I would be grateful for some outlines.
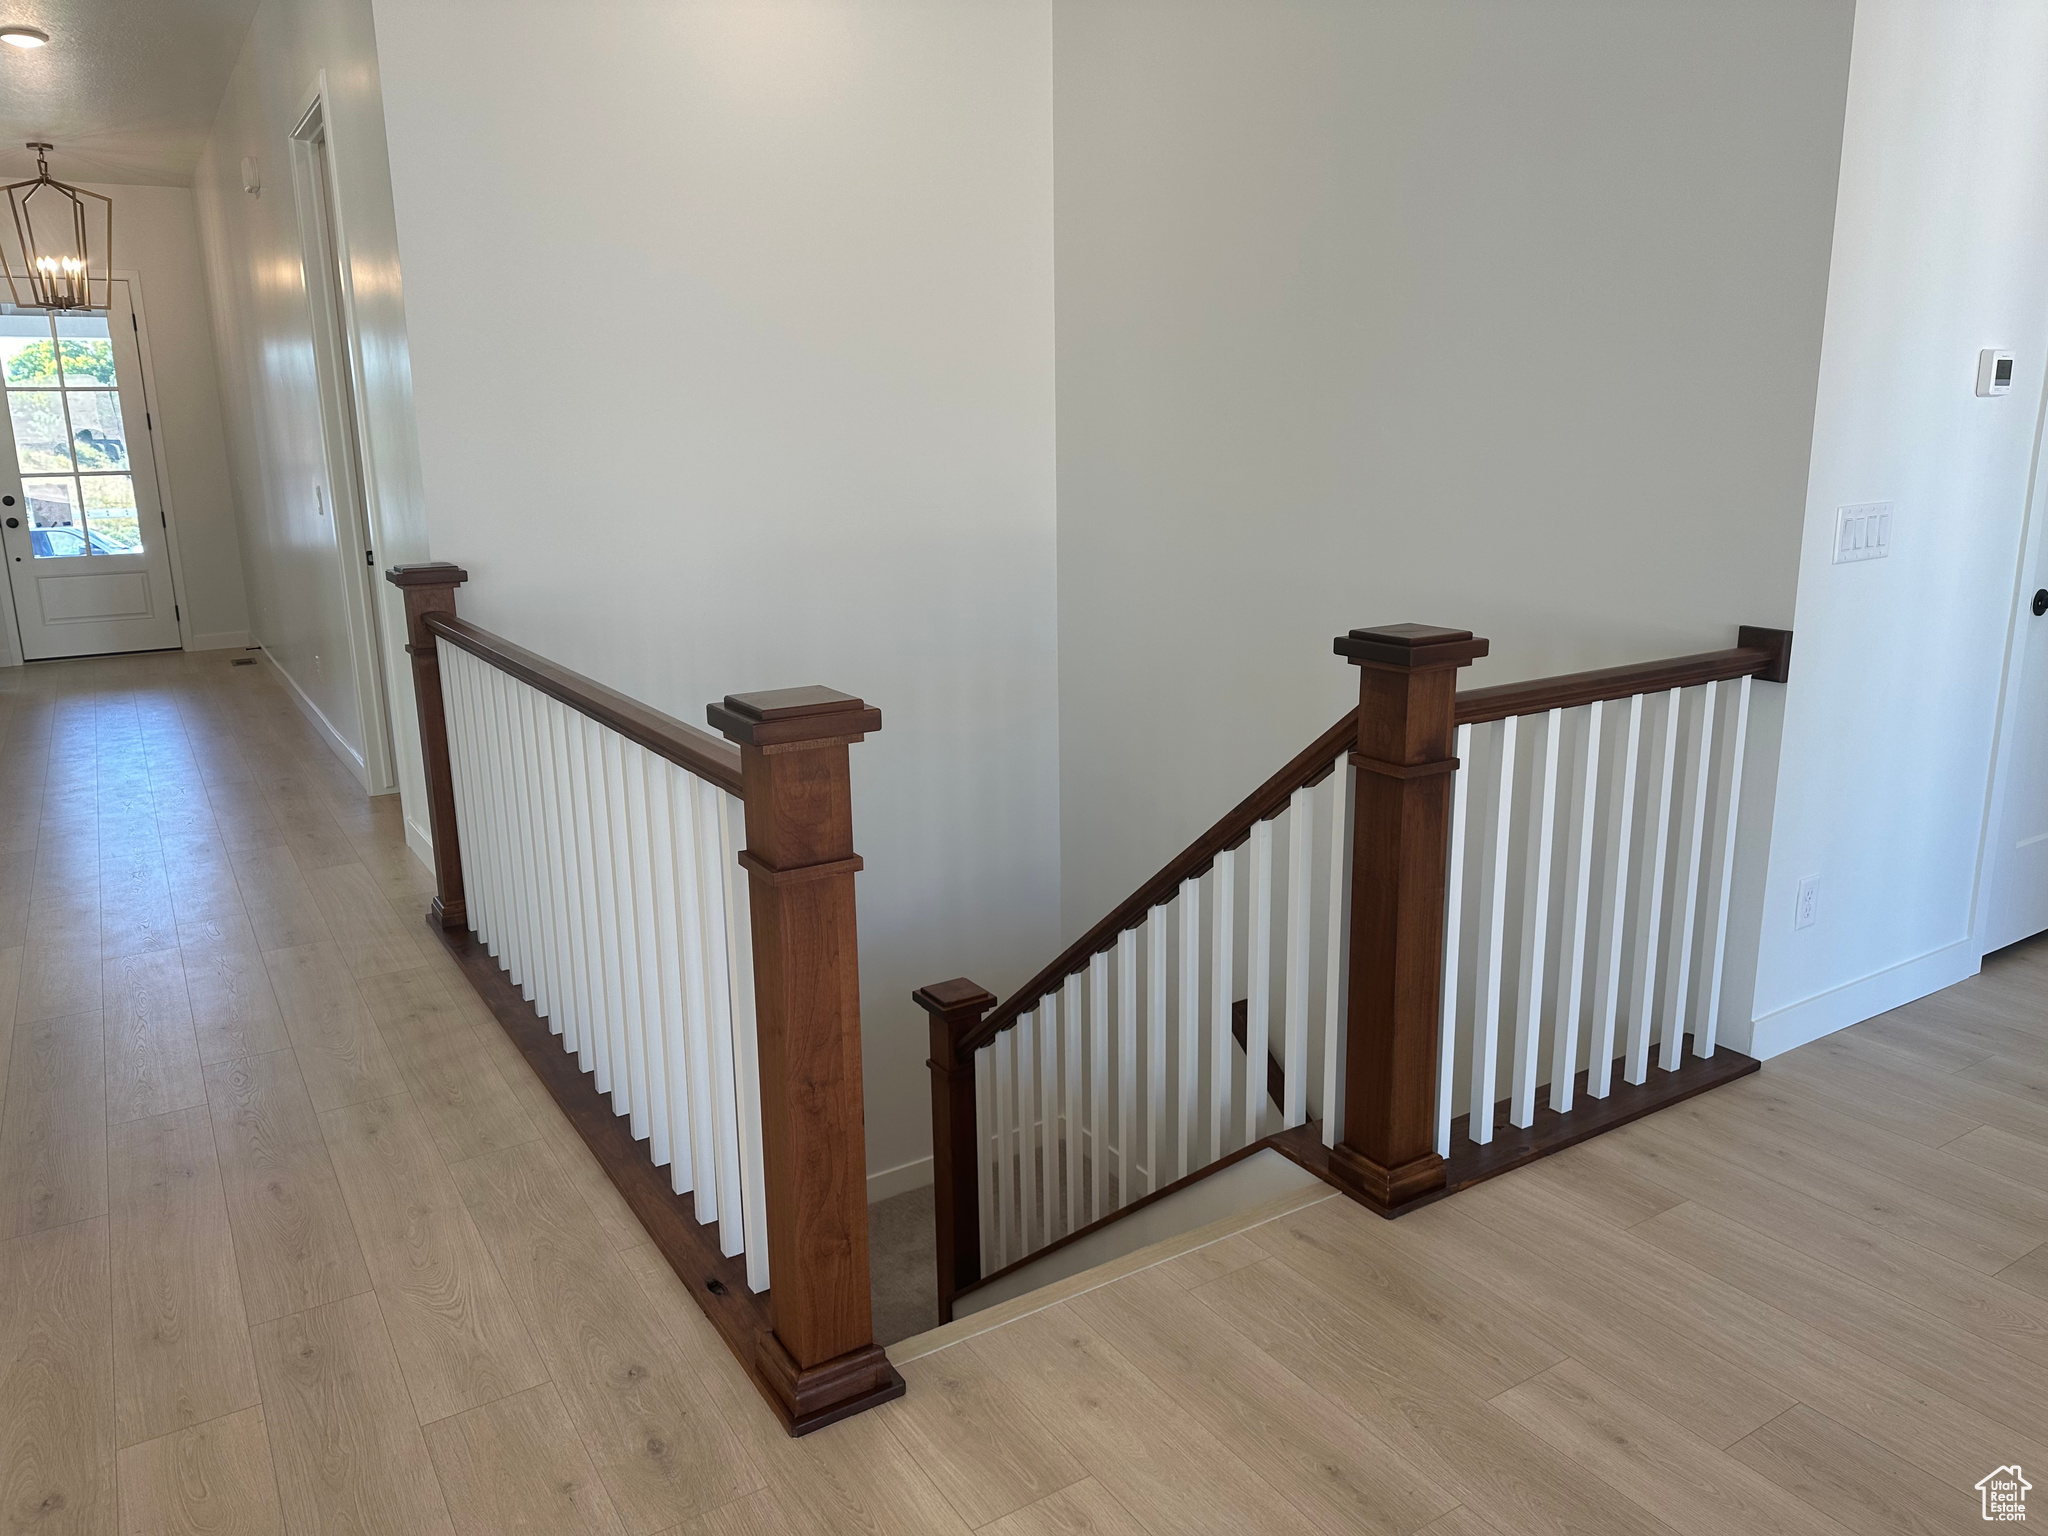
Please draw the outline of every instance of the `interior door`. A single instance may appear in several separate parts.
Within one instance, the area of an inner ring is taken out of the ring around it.
[[[2048,569],[2037,569],[2026,588],[2015,646],[2015,667],[2003,722],[2007,739],[1999,802],[1992,822],[1988,894],[1979,943],[1985,954],[2048,928],[2048,580]],[[2039,542],[2048,552],[2048,538]]]
[[[116,279],[107,312],[53,313],[0,304],[0,381],[7,403],[0,425],[0,546],[4,549],[23,655],[28,660],[171,648],[181,644],[129,287]]]

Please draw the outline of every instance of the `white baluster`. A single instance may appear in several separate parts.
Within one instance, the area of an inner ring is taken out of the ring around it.
[[[457,807],[458,843],[465,873],[465,905],[469,929],[480,934],[486,925],[489,877],[481,847],[480,809],[469,759],[469,744],[472,731],[464,685],[463,665],[467,655],[444,640],[436,640],[443,683],[443,699],[448,718],[451,775]]]
[[[1039,1067],[1038,1041],[1040,1010],[1023,1015],[1016,1026],[1019,1146],[1020,1256],[1030,1254],[1045,1242],[1045,1232],[1042,1222],[1044,1207],[1038,1196],[1038,1102],[1037,1083]]]
[[[465,877],[465,906],[468,928],[474,932],[478,926],[477,891],[484,882],[476,847],[475,810],[473,794],[469,782],[464,738],[467,727],[459,697],[459,685],[455,671],[459,649],[436,637],[437,662],[443,681],[443,701],[445,724],[448,737],[452,790],[457,808],[457,842]]]
[[[533,900],[532,919],[538,1013],[551,1020],[560,1006],[551,917],[551,893],[548,884],[538,772],[539,746],[534,710],[535,693],[529,686],[515,681],[512,686],[515,716],[520,822],[519,835],[524,848]]]
[[[1614,831],[1602,871],[1601,941],[1593,1005],[1594,1034],[1590,1046],[1587,1095],[1597,1099],[1609,1096],[1620,998],[1627,896],[1644,696],[1630,697],[1626,731],[1620,763],[1620,781],[1609,808]]]
[[[1087,1138],[1090,1178],[1090,1219],[1100,1219],[1108,1213],[1105,1201],[1105,1166],[1108,1160],[1108,1124],[1107,1091],[1110,1058],[1108,1038],[1109,1006],[1109,953],[1104,951],[1091,956],[1089,970],[1089,1022],[1090,1042],[1088,1054],[1089,1106]]]
[[[1457,1024],[1467,817],[1470,787],[1473,777],[1471,754],[1472,725],[1457,726],[1453,751],[1459,765],[1453,775],[1440,1005],[1435,1150],[1440,1157],[1450,1156]],[[1342,1137],[1325,1126],[1326,1145],[1334,1146]]]
[[[1284,984],[1283,1066],[1284,1084],[1283,1125],[1288,1128],[1305,1123],[1307,1116],[1307,1085],[1310,942],[1313,920],[1311,902],[1312,794],[1308,788],[1298,788],[1291,793],[1289,808],[1289,851]]]
[[[515,970],[517,950],[516,926],[517,886],[509,852],[508,828],[511,817],[505,801],[503,764],[504,744],[496,704],[497,674],[495,669],[480,665],[477,676],[479,731],[479,757],[484,779],[487,824],[492,844],[492,863],[497,877],[495,922],[490,951],[509,975]]]
[[[994,1147],[999,1151],[1001,1142],[1000,1123],[995,1106],[994,1047],[985,1047],[973,1053],[976,1106],[977,1145],[976,1153],[979,1223],[977,1236],[980,1274],[989,1275],[1003,1263],[999,1244],[1002,1222],[1000,1178],[994,1172],[1000,1166],[992,1153],[991,1128],[995,1129]]]
[[[477,798],[480,861],[486,872],[485,927],[479,931],[488,952],[495,958],[503,954],[505,880],[498,843],[500,830],[491,757],[492,742],[485,687],[486,673],[481,663],[463,653],[466,703],[470,726],[470,755]]]
[[[473,821],[472,829],[482,900],[471,905],[478,919],[478,933],[489,953],[496,954],[495,935],[502,923],[497,914],[501,888],[496,860],[487,774],[482,755],[485,734],[477,683],[479,664],[465,652],[450,652],[457,662],[464,721],[463,751],[467,766]]]
[[[1066,978],[1064,995],[1064,1111],[1060,1137],[1064,1167],[1065,1200],[1063,1225],[1067,1233],[1080,1227],[1083,1147],[1082,1124],[1083,973],[1077,971]]]
[[[603,985],[603,943],[600,933],[596,874],[583,739],[585,723],[581,714],[564,709],[557,720],[562,728],[560,776],[563,784],[567,843],[573,850],[576,877],[576,928],[583,1003],[583,1025],[577,1043],[578,1069],[595,1073],[602,1056],[606,1027],[606,1009]],[[601,1092],[608,1087],[608,1075],[599,1075],[595,1083]]]
[[[739,1191],[749,1288],[757,1293],[769,1288],[770,1281],[757,1016],[750,910],[746,895],[746,881],[737,859],[744,820],[744,803],[737,797],[689,775],[681,776],[694,781],[699,796],[714,796],[718,831],[718,877],[723,889],[723,910],[731,916],[726,926],[738,1136]]]
[[[1716,708],[1717,682],[1709,681],[1701,690],[1681,811],[1680,846],[1681,862],[1664,1009],[1660,1068],[1670,1072],[1680,1065],[1689,996]]]
[[[573,1051],[578,1037],[579,1001],[573,951],[570,945],[568,911],[575,898],[573,873],[564,852],[554,746],[554,711],[559,707],[553,699],[537,692],[532,695],[539,789],[540,842],[544,858],[544,880],[551,952],[555,968],[552,994],[556,1009],[550,1024],[562,1034],[564,1051]]]
[[[587,717],[580,717],[583,752],[583,773],[579,787],[584,793],[589,820],[598,919],[596,927],[602,960],[603,1007],[596,1071],[599,1090],[611,1093],[615,1112],[624,1112],[629,1097],[623,1033],[623,991],[619,937],[621,925],[612,866],[612,842],[605,788],[603,728]]]
[[[1548,921],[1556,800],[1556,782],[1562,709],[1552,709],[1542,717],[1536,756],[1537,779],[1526,832],[1525,881],[1519,987],[1512,1053],[1510,1125],[1527,1129],[1533,1121],[1548,940]]]
[[[1011,1263],[1013,1248],[1013,1227],[1021,1218],[1014,1131],[1018,1042],[1022,1027],[1022,1021],[997,1036],[989,1048],[993,1063],[995,1105],[994,1118],[997,1153],[995,1184],[996,1188],[995,1264],[998,1269]]]
[[[1056,990],[1043,999],[1038,1040],[1039,1136],[1039,1186],[1045,1242],[1052,1242],[1058,1231],[1059,1181],[1059,1087],[1060,997]]]
[[[1572,1108],[1588,946],[1588,925],[1603,702],[1590,703],[1582,729],[1575,734],[1567,804],[1566,862],[1564,888],[1566,906],[1563,957],[1565,968],[1554,1027],[1549,1103],[1554,1112],[1565,1113]]]
[[[524,842],[525,818],[521,801],[514,682],[500,671],[491,672],[497,724],[497,750],[502,777],[505,817],[504,833],[514,887],[513,923],[514,963],[511,973],[526,1001],[544,1004],[544,996],[537,988],[538,961],[533,922],[534,898],[532,874]]]
[[[672,818],[688,838],[688,864],[678,866],[678,879],[687,878],[694,888],[696,954],[684,956],[686,989],[693,958],[699,990],[694,999],[686,994],[683,1063],[686,1078],[694,1208],[698,1221],[707,1223],[721,1216],[712,1040],[723,1017],[729,1030],[734,998],[731,960],[736,923],[746,911],[745,878],[734,859],[730,874],[724,866],[726,831],[719,819],[723,792],[686,773],[682,793],[672,804]]]
[[[644,1139],[648,1133],[647,1071],[644,1026],[641,1014],[641,971],[636,930],[631,847],[635,839],[626,798],[626,779],[623,757],[627,744],[615,731],[603,731],[603,762],[607,820],[611,842],[615,908],[619,927],[623,1043],[627,1077],[629,1123],[634,1139]]]
[[[1179,953],[1179,1037],[1177,1055],[1178,1115],[1178,1175],[1183,1178],[1192,1170],[1191,1144],[1199,1099],[1200,1043],[1200,880],[1198,876],[1184,880],[1179,887],[1180,916]]]
[[[720,887],[726,1005],[711,1011],[708,1064],[714,1133],[712,1177],[705,1182],[715,1182],[722,1253],[729,1257],[741,1252],[748,1232],[758,1232],[765,1241],[766,1226],[752,1226],[742,1211],[742,1136],[737,1039],[744,1019],[748,1035],[754,1030],[750,916],[748,904],[735,900],[739,873],[726,796],[709,782],[695,781],[700,814],[698,849],[720,849],[721,869],[704,871],[705,888]],[[754,1128],[758,1127],[758,1108],[754,1111]]]
[[[1148,1193],[1163,1187],[1160,1136],[1167,1100],[1166,1055],[1166,907],[1154,906],[1147,917],[1147,975],[1146,998],[1147,1022],[1147,1120],[1146,1133]]]
[[[1713,941],[1707,1004],[1696,1032],[1695,1053],[1704,1059],[1715,1052],[1722,986],[1736,846],[1736,834],[1745,767],[1747,721],[1752,678],[1746,675],[1739,680],[1725,794],[1726,801],[1722,828]]]
[[[645,1066],[648,1139],[658,1167],[666,1163],[668,1151],[668,1084],[662,1023],[659,948],[672,939],[672,930],[656,930],[652,867],[654,850],[652,814],[646,800],[648,754],[640,745],[620,738],[621,768],[627,815],[627,849],[629,857],[629,885],[637,961],[637,991],[641,1028],[641,1051]]]
[[[1356,773],[1346,758],[1340,758],[1330,777],[1332,805],[1328,905],[1328,942],[1326,964],[1323,1081],[1323,1143],[1334,1147],[1344,1135],[1343,1111],[1348,1050],[1348,969],[1350,936],[1351,822]],[[1440,1068],[1440,1077],[1448,1077],[1449,1067]]]
[[[1479,1145],[1492,1141],[1499,1049],[1509,857],[1516,758],[1517,718],[1512,716],[1502,719],[1497,732],[1499,772],[1495,793],[1490,799],[1481,848],[1481,914],[1484,948],[1470,1074],[1468,1137]]]
[[[693,1127],[687,1058],[691,1005],[702,1006],[701,917],[698,908],[695,838],[688,801],[690,776],[678,766],[649,756],[646,795],[654,845],[651,866],[657,932],[663,935],[657,959],[663,1046],[663,1075],[672,1189],[681,1195],[694,1185]]]
[[[1140,1023],[1137,1002],[1137,931],[1129,928],[1117,936],[1117,1004],[1116,1027],[1118,1042],[1118,1161],[1117,1204],[1119,1208],[1137,1196],[1134,1175],[1136,1165],[1137,1131],[1136,1111],[1138,1074],[1137,1051]]]
[[[1631,987],[1632,1010],[1627,1039],[1625,1081],[1639,1085],[1646,1080],[1659,951],[1662,936],[1664,884],[1668,861],[1671,813],[1681,708],[1681,690],[1674,688],[1666,694],[1662,727],[1652,738],[1650,837],[1644,887],[1640,894],[1634,976]]]
[[[1270,1059],[1270,1018],[1273,884],[1272,875],[1272,822],[1260,821],[1250,829],[1250,902],[1248,925],[1246,1068],[1243,1108],[1245,1145],[1260,1139],[1268,1085],[1268,1063]]]
[[[671,1122],[671,1184],[675,1194],[693,1193],[700,1178],[708,1179],[708,1098],[699,1078],[705,1054],[697,1042],[709,1037],[712,996],[708,970],[710,953],[725,946],[711,936],[714,917],[706,903],[715,901],[722,912],[728,899],[725,886],[706,874],[719,872],[719,851],[699,847],[699,796],[704,790],[694,776],[672,764],[664,788],[671,839],[669,878],[677,907],[672,956],[663,957],[677,972],[678,1004],[667,1060]],[[743,894],[745,885],[735,866],[733,877]]]
[[[1225,1126],[1232,1088],[1235,1042],[1232,1024],[1235,998],[1235,850],[1227,850],[1215,856],[1212,881],[1212,934],[1211,941],[1209,1147],[1211,1159],[1223,1155]]]

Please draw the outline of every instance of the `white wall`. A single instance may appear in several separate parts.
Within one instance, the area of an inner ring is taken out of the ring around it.
[[[369,488],[379,567],[427,559],[424,513],[419,490],[403,300],[392,211],[375,40],[368,0],[265,0],[250,29],[194,180],[212,296],[254,636],[302,696],[352,749],[360,751],[361,732],[343,603],[344,571],[325,501],[326,473],[289,140],[325,71],[326,113],[343,234],[350,259],[364,391]],[[423,854],[425,817],[408,664],[403,656],[402,607],[393,590],[380,583],[392,715],[408,829]],[[261,167],[261,195],[243,192],[242,161],[249,156]]]
[[[1849,0],[1636,6],[1585,0],[1357,0],[1253,5],[1234,0],[1072,0],[1056,8],[1060,685],[1063,928],[1078,932],[1356,701],[1356,673],[1330,653],[1331,637],[1356,625],[1409,620],[1468,627],[1494,643],[1467,686],[1732,644],[1738,623],[1786,626],[1792,614],[1851,30]],[[1746,810],[1753,845],[1738,878],[1751,912],[1762,873],[1778,690],[1759,689],[1759,782]]]
[[[168,483],[179,552],[180,597],[189,644],[196,649],[245,645],[248,623],[233,486],[228,461],[203,265],[191,191],[185,187],[112,185],[92,188],[115,199],[115,266],[138,276],[155,393],[151,402],[160,472]]]
[[[1796,612],[1797,632],[1763,920],[1753,1050],[1770,1055],[1954,981],[1976,969],[1972,900],[2048,338],[2048,93],[2042,89],[2048,9],[2026,0],[1863,0],[1858,8]],[[1894,553],[1887,560],[1835,566],[1830,557],[1837,505],[1894,501]],[[1972,393],[1978,350],[1993,345],[2015,351],[2019,364],[2010,396],[1981,400]],[[1817,923],[1792,928],[1797,882],[1821,876]]]
[[[927,1021],[908,1001],[915,985],[965,973],[1001,991],[1049,956],[1056,937],[1057,828],[1049,34],[1042,4],[882,2],[615,3],[576,12],[531,0],[379,0],[377,22],[434,554],[469,567],[463,612],[529,647],[693,722],[723,693],[822,681],[880,705],[885,728],[853,751],[871,1172],[928,1156]]]

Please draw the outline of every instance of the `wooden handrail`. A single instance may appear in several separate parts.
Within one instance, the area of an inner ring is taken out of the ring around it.
[[[1012,1025],[1038,1001],[1175,892],[1182,881],[1203,874],[1218,856],[1243,844],[1253,825],[1279,812],[1296,789],[1319,783],[1356,740],[1358,711],[1355,706],[982,1020],[957,1045],[969,1054]],[[1456,724],[1476,724],[1519,715],[1748,676],[1783,683],[1788,673],[1792,632],[1744,625],[1739,628],[1736,648],[1458,692],[1455,703]]]
[[[452,614],[436,612],[424,617],[425,629],[665,759],[735,795],[744,797],[740,752],[734,745],[555,663]]]
[[[1466,725],[1688,687],[1749,676],[1782,683],[1788,675],[1791,632],[1741,626],[1738,646],[1722,650],[1465,691],[1456,694],[1455,723]]]
[[[1175,891],[1182,881],[1205,872],[1217,856],[1244,843],[1253,826],[1282,810],[1296,789],[1321,783],[1356,737],[1355,708],[1255,790],[983,1020],[958,1048],[971,1053],[1013,1023],[1042,996],[1080,968],[1095,954],[1112,946],[1118,934],[1140,922],[1148,911]]]

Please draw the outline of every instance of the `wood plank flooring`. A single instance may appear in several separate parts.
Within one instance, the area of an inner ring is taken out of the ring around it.
[[[47,665],[0,674],[0,1526],[50,1533],[184,1532],[776,1536],[847,1531],[1178,1536],[1182,1532],[1839,1536],[1977,1529],[1976,1480],[2002,1464],[2048,1465],[2048,943],[1996,955],[1979,978],[1766,1064],[1762,1073],[1389,1224],[1334,1196],[1103,1273],[895,1347],[909,1396],[795,1443],[787,1439],[524,1063],[420,924],[430,881],[403,843],[395,800],[369,801],[267,673],[213,654]]]

